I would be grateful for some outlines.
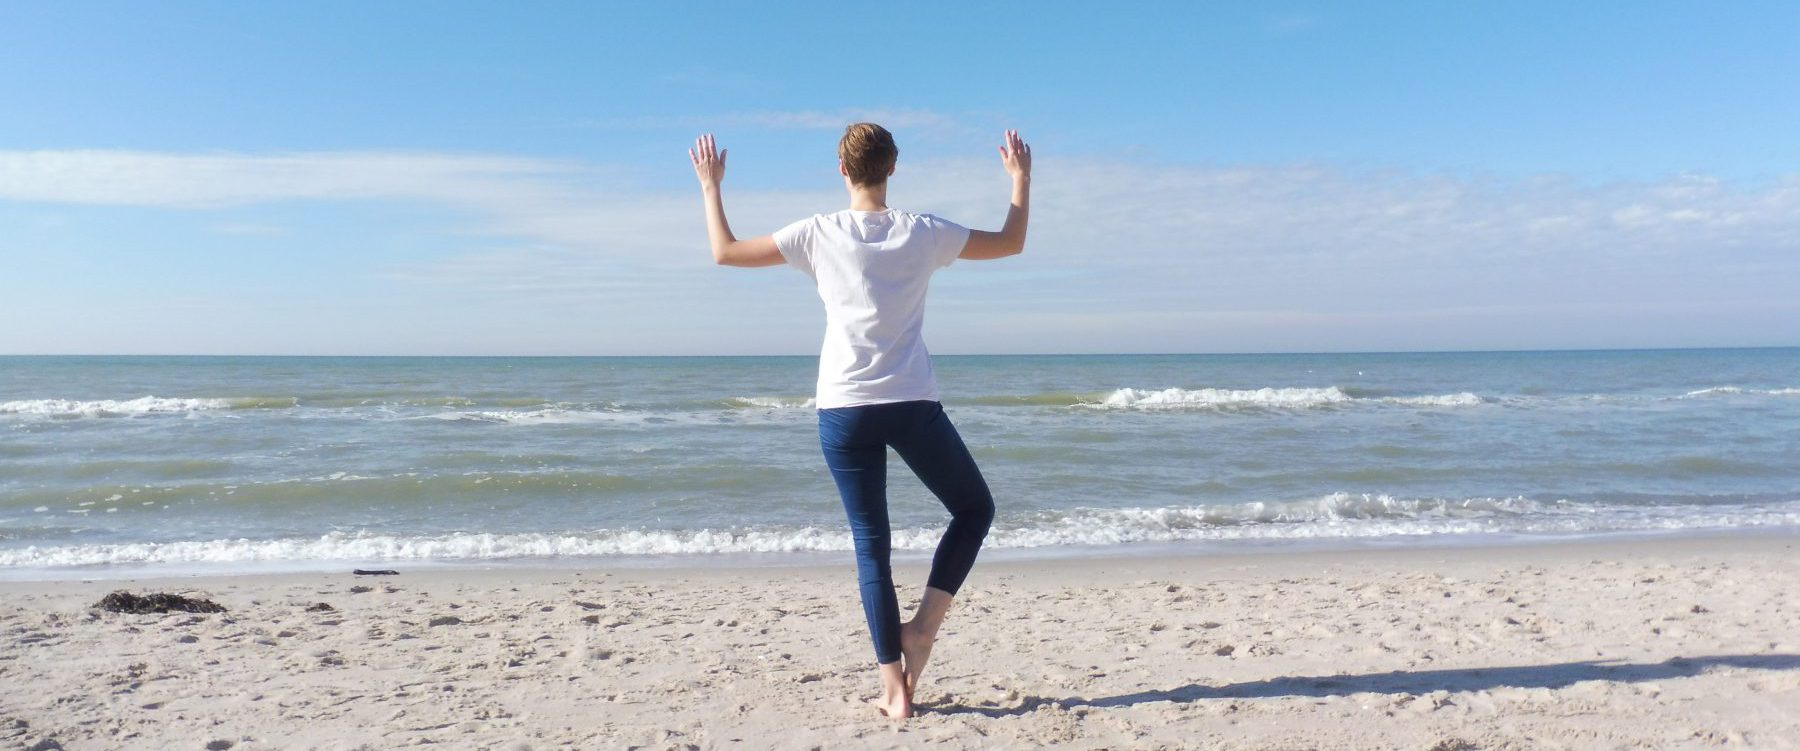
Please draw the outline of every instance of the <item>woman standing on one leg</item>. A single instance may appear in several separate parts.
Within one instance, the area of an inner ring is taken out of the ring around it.
[[[930,359],[920,333],[930,275],[957,259],[986,260],[1018,254],[1023,250],[1028,216],[1031,151],[1013,130],[1007,132],[999,153],[1012,182],[1011,207],[1000,232],[969,230],[934,216],[898,211],[887,206],[887,179],[893,174],[898,152],[890,133],[877,124],[849,125],[839,145],[840,167],[850,199],[850,209],[800,220],[768,236],[738,241],[727,223],[719,190],[727,160],[710,135],[700,137],[690,155],[702,188],[713,257],[721,265],[754,267],[791,263],[814,279],[828,318],[817,386],[821,446],[843,500],[855,543],[861,596],[880,670],[884,695],[874,703],[890,717],[910,717],[912,696],[952,599],[972,566],[993,518],[994,506],[985,481],[941,405]],[[886,456],[891,446],[953,515],[936,552],[918,613],[902,624],[889,566],[891,540],[886,501]]]

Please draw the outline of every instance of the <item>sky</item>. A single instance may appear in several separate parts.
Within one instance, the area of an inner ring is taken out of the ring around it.
[[[730,150],[724,203],[740,237],[848,206],[834,152],[844,124],[873,119],[894,131],[902,152],[889,203],[997,230],[1009,193],[996,151],[1004,128],[1018,128],[1035,152],[1031,233],[1023,256],[951,265],[934,277],[925,336],[937,353],[1308,352],[1800,345],[1800,4],[1619,2],[1319,3],[602,3],[328,2],[12,3],[0,25],[0,354],[696,355],[816,353],[824,318],[809,279],[792,268],[736,269],[713,265],[687,147],[704,131]]]

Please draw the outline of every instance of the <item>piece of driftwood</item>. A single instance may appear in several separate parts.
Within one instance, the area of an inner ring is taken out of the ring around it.
[[[399,572],[394,570],[374,570],[354,569],[352,574],[360,576],[385,576],[398,575]]]
[[[209,600],[192,598],[166,593],[155,593],[142,596],[123,591],[115,591],[98,602],[95,607],[112,612],[141,614],[152,613],[184,612],[191,613],[217,613],[226,612],[226,608]]]

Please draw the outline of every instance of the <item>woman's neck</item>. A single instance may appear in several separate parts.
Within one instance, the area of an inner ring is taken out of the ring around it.
[[[885,182],[876,186],[854,185],[849,185],[850,201],[850,209],[857,211],[883,211],[887,209],[886,201],[887,187]]]

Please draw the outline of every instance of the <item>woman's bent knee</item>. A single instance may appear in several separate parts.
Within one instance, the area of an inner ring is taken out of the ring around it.
[[[957,520],[980,532],[984,536],[990,527],[996,513],[996,507],[990,494],[984,490],[980,495],[972,499],[962,507],[962,512],[953,515]]]

